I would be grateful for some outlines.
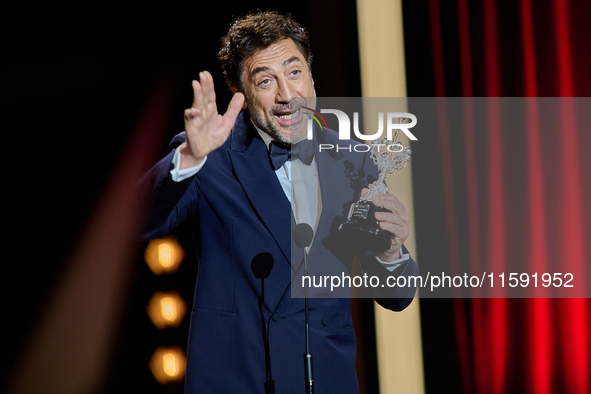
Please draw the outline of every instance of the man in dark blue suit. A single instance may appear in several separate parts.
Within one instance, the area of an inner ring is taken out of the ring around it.
[[[235,22],[226,37],[219,55],[228,84],[234,95],[225,114],[218,114],[212,76],[207,72],[200,73],[198,81],[193,81],[194,103],[185,113],[185,132],[174,138],[171,152],[151,169],[141,181],[149,192],[151,209],[147,219],[147,237],[163,236],[184,220],[189,222],[198,245],[199,269],[192,312],[186,378],[186,393],[264,393],[272,379],[277,393],[300,393],[304,391],[304,300],[300,298],[303,250],[294,245],[291,234],[293,222],[307,222],[314,230],[314,241],[307,251],[310,276],[325,273],[349,275],[354,265],[359,264],[361,272],[381,277],[418,275],[418,268],[402,245],[409,233],[409,217],[403,205],[392,195],[380,195],[373,203],[391,210],[375,214],[381,227],[393,234],[390,248],[377,254],[340,244],[333,234],[343,219],[343,208],[356,200],[363,184],[359,179],[376,172],[366,154],[332,150],[318,151],[318,144],[346,145],[331,131],[316,131],[313,156],[291,161],[275,148],[288,149],[306,138],[304,108],[314,106],[315,92],[310,68],[311,56],[306,31],[291,19],[273,12],[248,15]],[[355,365],[356,346],[350,311],[350,299],[338,294],[339,299],[326,288],[315,288],[309,303],[310,349],[313,355],[316,393],[358,393]],[[376,300],[387,309],[403,310],[413,299],[415,287],[389,289],[388,294],[376,294]],[[305,193],[296,192],[295,174],[302,176]]]

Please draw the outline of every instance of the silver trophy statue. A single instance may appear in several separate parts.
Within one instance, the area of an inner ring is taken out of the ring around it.
[[[358,201],[351,205],[347,219],[339,228],[338,233],[343,242],[352,243],[362,246],[366,249],[379,252],[390,249],[392,233],[380,228],[379,223],[375,218],[375,213],[388,211],[387,209],[373,205],[372,200],[376,195],[386,194],[389,190],[385,182],[386,176],[396,170],[400,170],[406,167],[412,152],[409,147],[405,147],[397,140],[398,128],[391,142],[384,138],[372,141],[371,150],[371,157],[378,168],[379,174],[378,180],[368,186],[369,191]],[[403,122],[405,118],[399,118],[399,124]]]

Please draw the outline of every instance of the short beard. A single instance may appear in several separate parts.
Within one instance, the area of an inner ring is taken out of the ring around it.
[[[261,128],[264,132],[268,134],[276,140],[284,144],[288,145],[294,142],[287,138],[281,132],[278,126],[267,118],[262,118],[257,112],[253,111],[249,113],[254,119],[256,125]],[[252,104],[247,96],[245,96],[249,108],[253,108]]]
[[[265,132],[276,140],[287,145],[297,143],[307,138],[305,132],[302,137],[294,141],[293,138],[287,138],[281,131],[278,125],[269,120],[274,116],[273,110],[269,114],[269,118],[262,118],[259,114],[249,110],[250,115],[252,116],[256,124]],[[244,94],[249,109],[254,107],[248,95]],[[314,94],[312,108],[316,109],[316,93],[314,89]],[[284,108],[289,108],[297,98],[288,103]],[[305,127],[298,124],[297,127]],[[304,106],[300,105],[298,109]]]

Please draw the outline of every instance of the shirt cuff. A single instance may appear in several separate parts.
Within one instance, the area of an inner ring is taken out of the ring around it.
[[[176,182],[180,182],[189,178],[198,173],[201,169],[207,160],[207,155],[199,165],[192,167],[184,169],[179,169],[180,165],[180,161],[181,157],[179,149],[176,149],[172,159],[172,163],[174,167],[170,172],[172,180]]]
[[[376,256],[374,256],[375,258],[380,264],[391,272],[392,272],[397,268],[403,263],[409,260],[410,256],[409,253],[403,254],[405,253],[402,253],[400,258],[394,261],[390,262],[384,262]]]

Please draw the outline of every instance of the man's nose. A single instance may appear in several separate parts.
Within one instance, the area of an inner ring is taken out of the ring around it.
[[[293,99],[294,95],[294,91],[293,87],[287,79],[288,78],[280,78],[278,81],[278,86],[277,95],[276,99],[278,103],[289,103]]]

